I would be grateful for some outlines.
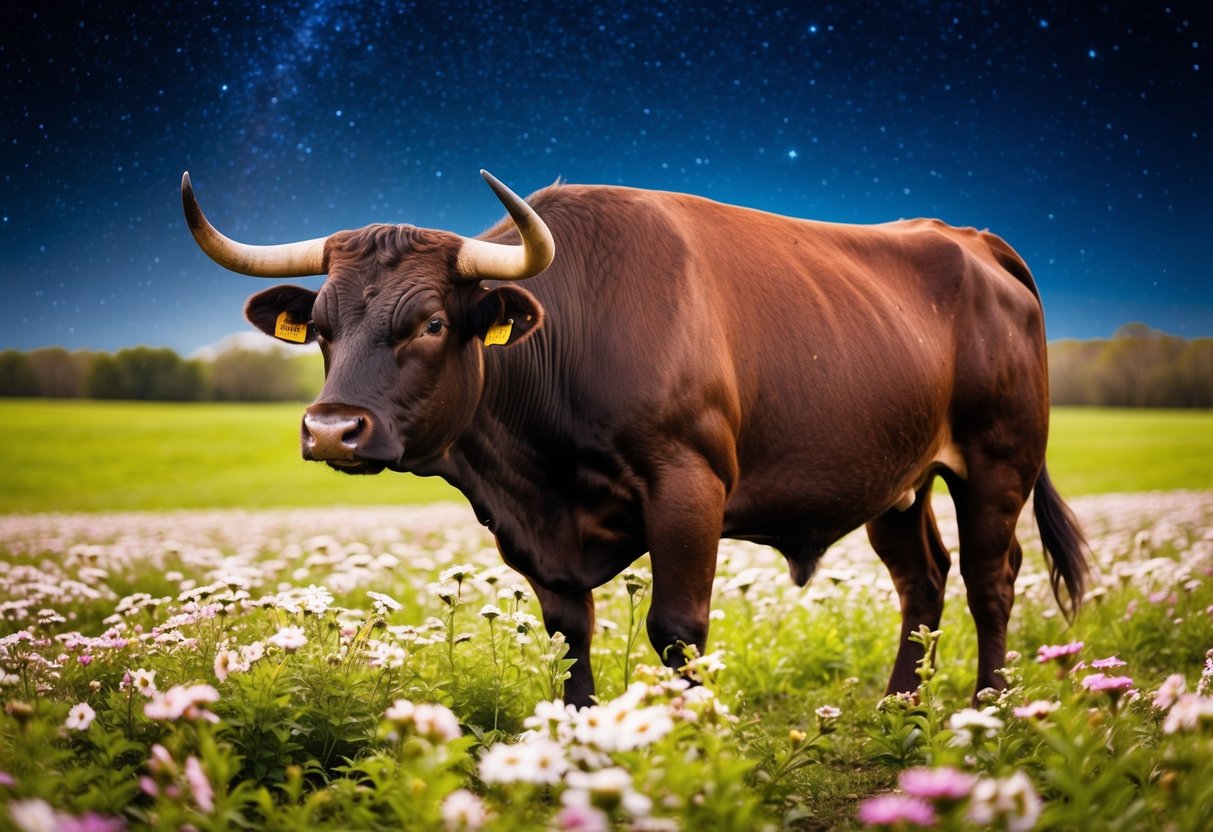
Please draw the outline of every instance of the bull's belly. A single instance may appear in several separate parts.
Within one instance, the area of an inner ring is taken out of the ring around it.
[[[725,508],[722,537],[747,540],[774,546],[788,555],[795,551],[820,552],[837,540],[887,511],[909,509],[916,499],[916,493],[938,470],[945,469],[964,479],[966,473],[963,456],[946,435],[937,442],[899,460],[884,459],[882,464],[834,465],[826,469],[808,462],[796,463],[794,454],[778,465],[757,471],[744,471]]]

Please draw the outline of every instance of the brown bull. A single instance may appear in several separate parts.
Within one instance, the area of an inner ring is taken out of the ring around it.
[[[730,537],[771,545],[786,557],[795,583],[805,584],[828,545],[862,524],[896,584],[902,607],[902,638],[888,690],[913,691],[921,649],[905,637],[920,626],[938,627],[950,561],[929,504],[933,479],[942,475],[956,504],[961,568],[980,643],[976,687],[997,687],[1020,557],[1015,524],[1030,492],[1057,597],[1064,582],[1072,611],[1081,597],[1086,567],[1081,533],[1044,469],[1049,405],[1042,309],[1030,271],[1008,244],[991,234],[922,219],[867,227],[800,221],[679,194],[610,187],[555,185],[524,201],[485,173],[511,217],[476,239],[403,225],[378,225],[284,246],[249,246],[224,238],[202,217],[187,176],[181,183],[187,221],[202,250],[225,267],[256,276],[329,275],[319,292],[281,285],[251,297],[245,314],[260,329],[290,341],[319,341],[327,365],[325,386],[302,420],[302,455],[354,474],[394,470],[441,476],[463,492],[495,536],[502,556],[534,586],[548,630],[565,634],[574,663],[565,699],[584,706],[594,693],[589,651],[595,613],[591,592],[649,551],[654,575],[648,636],[665,661],[679,665],[682,645],[705,645],[719,538]]]

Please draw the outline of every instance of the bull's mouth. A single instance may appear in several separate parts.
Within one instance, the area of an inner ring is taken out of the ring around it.
[[[381,473],[387,467],[387,463],[361,459],[324,460],[327,465],[335,470],[354,475],[373,475]]]

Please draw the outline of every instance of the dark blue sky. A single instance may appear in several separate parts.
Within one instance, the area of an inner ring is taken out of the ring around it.
[[[180,215],[179,179],[189,169],[204,210],[221,231],[249,243],[285,242],[375,222],[407,222],[475,235],[503,212],[476,172],[483,166],[524,194],[557,179],[678,190],[801,217],[854,223],[934,215],[956,224],[992,228],[1024,254],[1042,287],[1050,337],[1104,337],[1133,319],[1185,336],[1213,336],[1213,297],[1208,260],[1213,169],[1209,1],[1163,2],[726,3],[491,2],[29,3],[6,4],[0,35],[0,249],[5,296],[2,347],[167,345],[186,353],[241,328],[243,298],[268,284],[222,271],[196,249]]]

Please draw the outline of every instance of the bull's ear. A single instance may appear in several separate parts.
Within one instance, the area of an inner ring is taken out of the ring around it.
[[[488,291],[478,302],[472,311],[471,326],[473,333],[487,346],[504,345],[509,346],[523,341],[541,326],[544,313],[543,308],[535,297],[527,290],[513,285],[508,285]]]
[[[245,306],[245,317],[256,327],[267,334],[287,342],[302,344],[316,340],[315,330],[311,323],[313,306],[317,293],[302,287],[285,285],[271,288],[250,297]]]

